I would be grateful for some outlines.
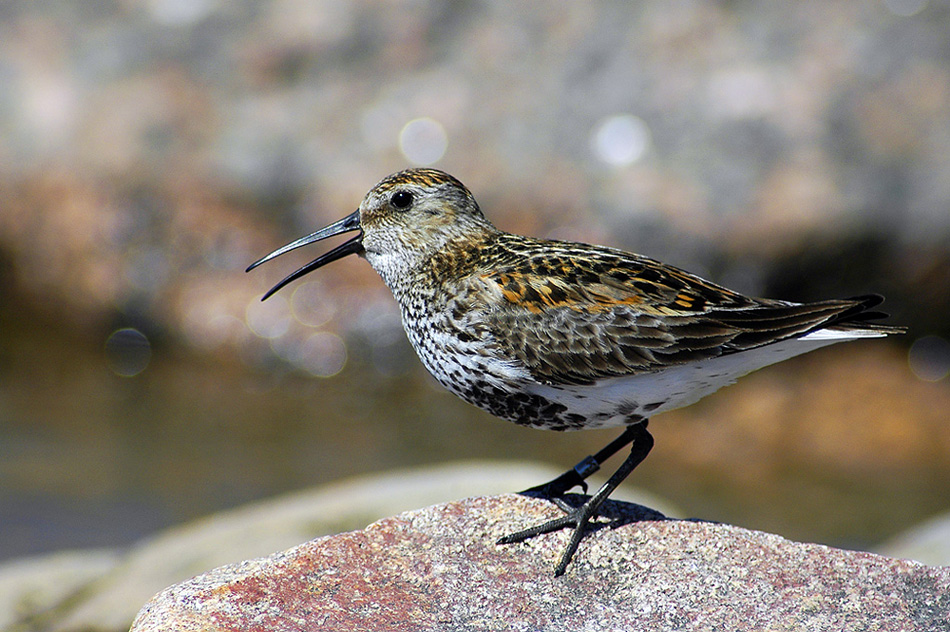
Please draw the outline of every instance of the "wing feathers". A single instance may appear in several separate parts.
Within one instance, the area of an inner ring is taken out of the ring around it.
[[[495,256],[496,267],[473,276],[472,293],[480,293],[485,304],[480,320],[486,324],[485,332],[501,356],[518,361],[539,382],[551,385],[588,384],[603,378],[656,371],[682,364],[735,353],[830,328],[843,333],[842,340],[872,331],[890,333],[899,330],[867,321],[883,316],[868,309],[882,302],[876,295],[803,304],[747,297],[653,260],[609,249],[589,247],[575,253],[567,252],[578,245],[544,241],[545,248],[519,237],[513,242],[494,245],[507,250]]]

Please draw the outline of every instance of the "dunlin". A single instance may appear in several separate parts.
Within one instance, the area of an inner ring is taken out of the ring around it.
[[[553,481],[529,490],[550,497],[566,514],[502,538],[499,543],[512,543],[570,526],[573,534],[554,571],[563,575],[592,519],[608,496],[647,455],[654,441],[647,429],[647,417],[692,403],[756,369],[833,343],[900,333],[901,329],[872,322],[885,315],[870,310],[883,300],[877,296],[803,303],[749,297],[652,259],[612,248],[519,236],[500,231],[485,218],[470,191],[452,175],[434,169],[411,169],[388,176],[371,189],[353,214],[277,250],[249,266],[249,270],[286,252],[343,233],[357,231],[357,235],[292,273],[264,295],[265,299],[288,283],[328,263],[354,253],[366,259],[391,290],[400,307],[405,332],[426,368],[450,392],[498,417],[535,428],[558,430],[623,427],[621,436]],[[578,507],[567,504],[564,494],[597,470],[606,459],[629,444],[632,450],[621,466],[597,492]]]

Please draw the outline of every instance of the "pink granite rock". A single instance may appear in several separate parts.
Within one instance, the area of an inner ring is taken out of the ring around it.
[[[586,538],[564,577],[554,578],[552,569],[569,533],[548,534],[527,543],[504,546],[493,544],[503,534],[559,514],[548,501],[507,494],[446,503],[384,519],[360,531],[317,539],[269,557],[223,567],[163,591],[143,608],[132,627],[133,632],[192,630],[562,630],[576,632],[590,630],[950,630],[950,567],[929,567],[913,562],[789,541],[778,536],[719,524],[665,519],[641,506],[609,502],[610,520]]]

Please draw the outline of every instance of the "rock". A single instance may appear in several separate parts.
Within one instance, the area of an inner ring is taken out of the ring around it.
[[[0,567],[0,610],[10,613],[8,618],[30,628],[42,621],[42,629],[55,632],[127,630],[141,604],[163,588],[218,566],[269,554],[320,536],[363,527],[375,520],[407,510],[477,493],[499,493],[527,488],[554,477],[561,471],[537,464],[475,461],[414,468],[363,476],[254,503],[167,530],[139,544],[123,554],[109,554],[109,566],[90,562],[81,578],[65,583],[63,574],[73,572],[77,563],[58,554],[49,555],[45,564],[31,560],[32,578],[27,583],[14,563]],[[615,494],[620,498],[646,503],[671,512],[668,505],[646,493],[624,487]],[[46,597],[40,599],[35,588],[46,584]],[[1,608],[8,603],[17,607]]]
[[[950,513],[944,513],[906,531],[876,548],[879,553],[896,557],[911,559],[930,565],[950,565]]]
[[[51,554],[20,559],[0,564],[0,630],[9,630],[18,620],[47,612],[84,589],[88,585],[115,567],[120,557],[120,553],[110,550],[97,549],[82,551],[63,551]]]
[[[568,630],[572,631],[717,629],[730,630],[939,630],[950,626],[950,569],[817,545],[795,543],[774,535],[718,524],[667,519],[645,507],[617,502],[607,503],[609,524],[587,536],[565,576],[556,579],[551,571],[569,533],[547,534],[526,543],[504,546],[493,543],[501,535],[559,514],[550,502],[513,494],[451,502],[381,520],[360,531],[320,538],[269,557],[223,567],[165,590],[143,608],[133,625],[133,632],[168,632],[178,630]]]

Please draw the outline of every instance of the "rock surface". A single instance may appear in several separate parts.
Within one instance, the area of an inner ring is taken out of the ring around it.
[[[718,524],[673,520],[638,505],[609,502],[606,526],[587,536],[565,576],[555,579],[551,571],[568,533],[550,534],[522,544],[498,546],[493,542],[503,534],[559,514],[548,501],[506,494],[447,503],[381,520],[360,531],[320,538],[269,557],[223,567],[165,590],[143,608],[132,627],[133,632],[185,630],[602,630],[672,630],[695,629],[752,630],[940,630],[950,628],[950,567],[928,567],[915,562],[788,541],[778,536]]]

